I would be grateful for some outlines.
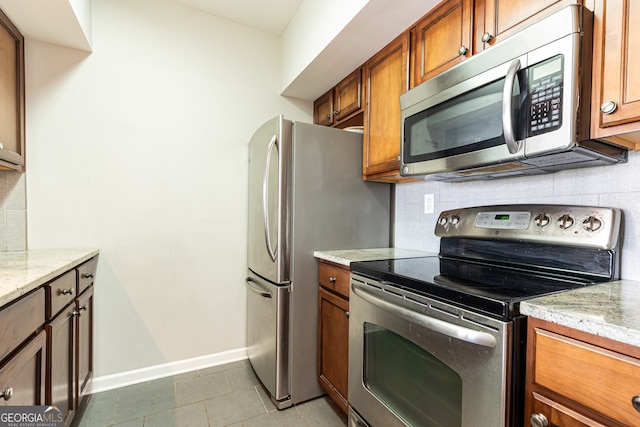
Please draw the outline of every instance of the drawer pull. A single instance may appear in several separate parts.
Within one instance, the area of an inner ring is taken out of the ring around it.
[[[12,398],[13,394],[13,389],[12,387],[8,387],[0,394],[0,398],[2,398],[6,401],[10,400]]]
[[[335,278],[337,277],[329,277],[329,281],[331,284],[335,284],[337,279]]]
[[[640,412],[640,395],[635,395],[631,400],[633,406],[636,411]]]
[[[531,415],[530,419],[529,419],[531,427],[547,427],[549,426],[549,422],[545,415],[540,413],[536,413]]]
[[[94,278],[94,275],[91,273],[83,273],[82,276],[82,278]]]
[[[73,288],[68,288],[70,289],[63,289],[59,291],[60,294],[65,295],[69,295],[73,294]]]

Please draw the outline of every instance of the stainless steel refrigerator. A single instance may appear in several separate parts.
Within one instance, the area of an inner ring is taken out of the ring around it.
[[[316,250],[387,247],[390,240],[390,184],[364,182],[361,177],[362,165],[362,134],[287,120],[279,116],[262,125],[254,134],[249,144],[249,190],[247,308],[247,352],[251,365],[278,408],[282,409],[324,394],[317,381],[317,352],[318,292],[317,262],[312,254]]]

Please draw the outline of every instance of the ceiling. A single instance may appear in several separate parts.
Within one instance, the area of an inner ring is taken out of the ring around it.
[[[259,29],[278,36],[282,34],[299,7],[305,0],[231,0],[176,0],[184,4],[253,28]]]

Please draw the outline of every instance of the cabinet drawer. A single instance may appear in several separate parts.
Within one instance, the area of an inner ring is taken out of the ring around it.
[[[78,286],[77,293],[79,295],[87,288],[93,284],[94,279],[96,271],[97,263],[97,257],[95,257],[81,265],[77,268],[78,274],[77,282]]]
[[[45,302],[44,292],[41,288],[14,302],[0,309],[0,343],[0,361],[16,348],[40,327],[44,324]]]
[[[349,289],[350,271],[336,266],[320,262],[318,267],[319,283],[321,286],[331,290],[347,298],[349,297]]]
[[[73,300],[76,294],[76,273],[75,269],[68,272],[46,285],[47,299],[47,319],[51,319],[62,309]]]
[[[631,401],[633,397],[640,394],[640,387],[636,380],[640,375],[640,360],[580,341],[540,329],[536,329],[535,338],[535,365],[533,369],[533,377],[534,383],[564,396],[625,425],[640,425],[640,414],[633,407]]]

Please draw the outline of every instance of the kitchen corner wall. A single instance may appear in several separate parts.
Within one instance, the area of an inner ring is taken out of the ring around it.
[[[94,387],[101,379],[112,378],[107,387],[148,378],[178,369],[200,367],[221,355],[219,359],[244,354],[246,306],[246,257],[248,142],[258,125],[280,113],[291,119],[308,122],[311,118],[312,103],[280,97],[279,37],[201,12],[174,0],[92,0],[92,53],[32,40],[26,42],[26,85],[28,240],[29,249],[65,247],[96,247],[101,251],[96,278],[94,362]]]
[[[640,181],[637,174],[640,169],[640,152],[630,152],[628,164],[601,167],[569,170],[553,174],[518,178],[511,178],[492,181],[474,181],[462,183],[451,183],[424,181],[396,185],[395,247],[439,252],[439,240],[433,233],[438,214],[443,210],[471,206],[528,203],[590,205],[621,208],[623,212],[622,244],[620,249],[621,259],[621,279],[640,280],[640,264],[637,260],[640,249]],[[425,196],[429,194],[433,194],[435,202],[434,213],[424,214]]]
[[[27,246],[27,240],[26,219],[27,215],[26,202],[26,175],[22,173],[7,171],[0,171],[0,251],[6,251],[25,250]]]

